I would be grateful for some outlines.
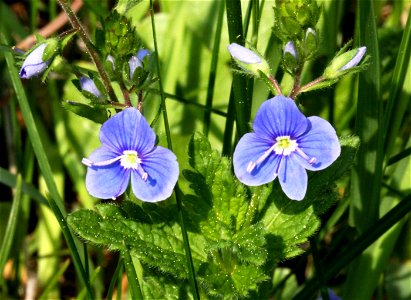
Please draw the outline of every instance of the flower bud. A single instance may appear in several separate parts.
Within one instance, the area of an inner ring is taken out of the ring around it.
[[[233,43],[228,46],[228,50],[235,61],[243,70],[248,72],[255,76],[260,77],[259,70],[268,76],[270,75],[270,69],[268,64],[265,59],[260,56],[251,50],[244,47],[235,43]]]
[[[150,51],[146,49],[140,49],[137,53],[137,54],[132,56],[129,61],[129,73],[131,81],[137,68],[142,68],[143,70],[143,62],[145,57],[149,55],[150,55]]]
[[[26,79],[37,76],[41,74],[46,70],[50,63],[51,59],[44,61],[43,59],[43,55],[46,48],[46,43],[41,43],[43,44],[38,45],[34,50],[29,53],[24,61],[19,73],[20,78],[26,78]]]
[[[334,58],[329,65],[325,70],[323,76],[328,79],[336,78],[348,72],[348,70],[353,68],[357,66],[361,61],[366,52],[366,47],[362,47],[355,49],[351,50],[339,55]]]
[[[284,64],[287,69],[292,73],[296,70],[297,66],[298,68],[299,60],[297,50],[293,42],[291,41],[289,41],[286,45],[284,49]]]
[[[87,77],[81,77],[80,80],[80,86],[82,90],[90,93],[99,98],[102,96],[100,91],[98,89],[93,80]]]
[[[317,49],[318,45],[318,38],[316,33],[314,29],[310,28],[308,28],[305,35],[304,44],[304,49],[307,56],[314,54]]]

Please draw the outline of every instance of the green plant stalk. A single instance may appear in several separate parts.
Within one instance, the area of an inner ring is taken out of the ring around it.
[[[121,255],[118,260],[116,268],[112,276],[108,290],[107,294],[106,299],[112,299],[112,297],[114,289],[116,282],[119,278],[119,273],[120,275],[123,267],[123,261],[121,257]]]
[[[175,194],[180,224],[181,227],[184,245],[187,262],[187,266],[194,299],[200,299],[198,287],[196,279],[195,270],[192,258],[189,241],[184,219],[183,212],[181,192],[177,181],[175,188]],[[173,150],[171,136],[168,119],[166,106],[163,86],[162,82],[159,57],[158,56],[158,47],[157,43],[155,23],[154,18],[154,11],[153,0],[150,0],[150,11],[152,30],[156,59],[157,71],[160,93],[161,102],[161,106],[163,117],[164,125],[166,133],[168,147],[171,151]]]
[[[38,300],[45,300],[49,299],[49,297],[48,293],[55,288],[57,284],[61,277],[64,273],[68,267],[70,263],[70,259],[66,259],[64,263],[60,266],[58,270],[48,282],[46,286],[39,297]]]
[[[410,194],[404,198],[392,209],[356,239],[344,247],[340,252],[333,256],[335,259],[330,263],[326,265],[322,262],[324,272],[323,273],[323,277],[325,282],[329,281],[351,262],[385,233],[411,211],[411,194]],[[303,289],[292,299],[308,299],[317,292],[321,285],[319,278],[316,276],[306,282]]]
[[[101,78],[105,89],[110,98],[111,101],[118,101],[112,86],[108,75],[104,68],[103,64],[101,62],[98,54],[94,46],[83,27],[76,15],[68,3],[64,0],[57,0],[60,5],[66,14],[73,28],[78,31],[79,35],[81,39],[84,43],[88,53],[93,62],[94,63]]]
[[[373,0],[366,0],[362,1],[358,1],[358,13],[357,36],[358,44],[367,46],[367,52],[371,57],[369,69],[359,74],[358,99],[356,121],[356,133],[361,140],[361,144],[357,154],[356,162],[353,169],[351,191],[352,197],[350,211],[350,224],[356,227],[360,233],[364,232],[370,225],[374,224],[379,217],[380,191],[382,176],[382,164],[383,154],[382,127],[378,124],[383,124],[380,79],[380,62]]]
[[[144,299],[136,272],[134,266],[133,262],[128,249],[126,249],[121,252],[122,255],[127,276],[130,289],[131,298],[134,299],[140,300]]]
[[[215,84],[218,60],[220,44],[222,28],[224,13],[225,2],[221,1],[220,3],[215,34],[213,49],[209,75],[207,92],[206,99],[206,110],[204,114],[203,124],[204,124],[203,132],[207,137],[209,132],[211,119],[211,112],[213,100],[213,96]]]
[[[9,256],[14,239],[18,221],[19,219],[19,213],[22,196],[22,176],[19,174],[17,178],[16,190],[12,204],[5,234],[3,238],[3,242],[0,249],[0,274],[3,274],[3,270]]]
[[[232,86],[234,95],[234,101],[237,133],[239,138],[249,131],[248,125],[250,118],[250,105],[248,104],[246,79],[240,74],[234,73]],[[229,38],[230,43],[236,43],[240,45],[244,45],[244,41],[241,8],[241,2],[238,0],[226,0],[227,24],[228,24]]]
[[[317,246],[317,242],[315,237],[311,237],[309,240],[313,259],[315,268],[315,273],[319,279],[320,285],[320,292],[323,300],[330,300],[330,298],[328,292],[327,286],[322,275],[323,274],[323,270],[318,251]]]
[[[83,284],[87,287],[89,298],[93,298],[92,291],[89,282],[88,276],[84,271],[78,251],[74,242],[73,237],[67,225],[66,218],[67,213],[66,213],[62,199],[59,194],[56,184],[54,181],[52,172],[46,155],[32,114],[21,82],[16,69],[15,68],[15,62],[11,53],[7,52],[4,53],[11,81],[14,89],[26,124],[29,137],[32,143],[33,147],[39,166],[47,185],[50,195],[48,202],[56,217],[62,230],[64,236],[73,258],[73,262]],[[4,35],[0,35],[1,43],[7,44],[7,40],[5,39]]]

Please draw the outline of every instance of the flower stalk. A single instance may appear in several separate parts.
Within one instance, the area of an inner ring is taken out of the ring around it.
[[[77,30],[81,39],[84,43],[88,53],[96,67],[99,74],[102,80],[105,89],[107,93],[112,101],[117,101],[117,98],[111,85],[110,80],[107,73],[104,68],[104,67],[99,58],[98,53],[94,50],[94,46],[80,22],[72,9],[65,0],[58,0],[58,2],[66,14],[73,28]]]

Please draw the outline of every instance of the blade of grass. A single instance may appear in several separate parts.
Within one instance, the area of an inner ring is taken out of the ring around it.
[[[41,204],[44,205],[48,206],[48,202],[46,198],[31,184],[30,183],[22,182],[22,192],[28,195]],[[4,184],[12,188],[16,187],[17,177],[17,176],[10,173],[6,170],[0,167],[0,183]]]
[[[350,211],[350,221],[351,225],[355,226],[360,233],[364,232],[369,226],[375,223],[379,216],[380,191],[382,175],[382,160],[383,156],[382,139],[382,127],[378,124],[383,124],[382,119],[382,110],[380,82],[380,62],[374,8],[372,0],[365,0],[363,1],[358,1],[357,32],[357,36],[358,44],[367,46],[367,54],[371,55],[370,65],[366,71],[360,73],[359,78],[358,97],[356,121],[356,133],[361,140],[361,144],[357,154],[356,164],[353,169],[351,191],[352,197]]]
[[[245,77],[240,74],[234,73],[232,85],[234,97],[234,102],[236,121],[236,125],[238,137],[242,136],[249,131],[248,123],[250,119],[250,108],[247,97],[247,86]],[[241,2],[237,0],[226,0],[226,8],[229,37],[230,43],[235,43],[244,46],[244,42],[241,7]]]
[[[0,252],[0,274],[3,274],[3,270],[11,251],[11,247],[13,243],[15,236],[16,229],[19,218],[19,212],[22,195],[22,176],[19,174],[17,177],[16,189],[9,216],[7,226],[1,247]]]
[[[221,1],[220,3],[215,34],[213,49],[209,75],[207,91],[206,100],[206,110],[204,113],[203,125],[204,124],[203,132],[207,137],[210,128],[211,114],[212,105],[213,101],[213,95],[214,91],[218,60],[222,27],[224,14],[225,2]]]
[[[108,290],[107,294],[106,299],[112,299],[112,297],[115,285],[117,281],[121,281],[119,275],[120,274],[122,273],[123,265],[123,261],[121,257],[121,255],[118,260],[116,268],[112,276]]]
[[[194,299],[200,299],[199,293],[191,251],[187,232],[184,219],[182,207],[182,193],[179,186],[177,181],[175,188],[175,194],[180,224],[181,228],[187,263],[187,266],[190,277],[190,283],[192,290]],[[160,93],[161,103],[161,107],[167,140],[168,148],[172,151],[173,149],[169,124],[166,105],[161,73],[160,67],[160,63],[158,55],[159,51],[157,43],[157,39],[155,23],[154,16],[154,9],[153,0],[150,0],[150,15],[151,19],[152,33],[154,44],[155,56],[157,68],[157,73]]]
[[[133,299],[141,300],[144,299],[143,296],[138,279],[134,266],[132,259],[128,250],[123,250],[121,253],[123,258],[125,270],[126,272],[129,285],[129,289],[132,300]]]
[[[410,63],[411,51],[411,15],[410,13],[405,27],[397,57],[389,92],[389,97],[387,102],[387,106],[385,114],[384,131],[384,152],[387,158],[389,157],[398,134],[404,115],[407,110],[406,108],[410,99],[411,87],[411,67]]]
[[[42,292],[38,299],[41,300],[45,300],[49,299],[48,293],[55,287],[61,277],[64,273],[68,267],[70,263],[70,259],[66,259],[63,264],[59,267],[58,272],[57,271],[49,281],[47,285]]]
[[[11,81],[14,89],[26,124],[29,137],[32,142],[34,151],[37,158],[40,169],[46,182],[51,197],[48,200],[49,204],[55,215],[59,223],[66,240],[72,256],[75,267],[83,283],[87,288],[90,299],[93,298],[88,276],[85,272],[81,262],[80,256],[73,239],[73,237],[67,225],[66,218],[67,212],[65,211],[63,202],[53,178],[52,172],[40,138],[29,104],[17,71],[15,67],[15,62],[11,53],[4,53]],[[7,41],[4,35],[0,35],[1,43],[7,44]]]

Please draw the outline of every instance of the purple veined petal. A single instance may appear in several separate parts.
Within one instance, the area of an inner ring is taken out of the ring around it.
[[[298,146],[308,157],[317,159],[314,164],[310,164],[303,158],[296,153],[296,160],[306,169],[315,171],[324,169],[331,165],[339,156],[341,152],[341,147],[335,130],[328,121],[316,116],[313,116],[308,118],[310,124],[309,129],[306,133],[297,139]]]
[[[174,153],[168,149],[158,146],[151,152],[143,156],[141,166],[148,175],[146,182],[142,178],[136,171],[132,171],[131,180],[132,189],[135,196],[141,200],[147,202],[156,202],[164,200],[170,197],[179,175],[179,167]]]
[[[258,135],[274,141],[277,136],[289,136],[292,138],[296,138],[306,131],[308,124],[308,120],[300,111],[292,99],[284,96],[276,96],[267,100],[261,105],[256,115],[253,125],[254,132]]]
[[[138,50],[138,51],[136,55],[138,59],[142,62],[146,56],[150,55],[152,53],[149,50],[145,49],[142,49]]]
[[[293,155],[283,157],[279,170],[278,178],[283,191],[287,196],[289,198],[293,200],[302,200],[305,196],[307,188],[308,179],[306,170],[299,163],[295,158],[295,154],[291,154]]]
[[[87,77],[81,77],[80,79],[80,83],[81,89],[90,93],[97,97],[101,97],[102,96],[100,92],[95,84],[93,80]]]
[[[366,47],[364,46],[359,48],[358,49],[356,53],[352,59],[339,70],[341,71],[346,70],[356,66],[359,64],[366,52]]]
[[[242,137],[237,145],[233,155],[233,159],[234,171],[237,178],[243,183],[250,186],[258,186],[272,181],[277,177],[276,172],[281,156],[275,155],[275,153],[270,154],[266,159],[256,166],[251,172],[247,170],[251,162],[255,162],[267,152],[273,145],[269,140],[262,139],[254,133],[247,133]]]
[[[156,135],[145,119],[137,109],[130,107],[118,113],[105,122],[101,127],[100,138],[101,143],[121,153],[125,150],[135,150],[140,155],[151,151],[155,147]]]
[[[121,166],[119,161],[104,167],[88,167],[86,177],[86,189],[88,190],[89,194],[97,198],[104,199],[109,199],[116,198],[125,192],[130,180],[130,169],[126,169]],[[105,161],[116,157],[118,154],[111,151],[111,149],[104,146],[95,150],[88,159],[95,162]]]
[[[238,60],[243,63],[250,64],[262,63],[261,59],[255,52],[240,45],[235,43],[233,43],[228,46],[228,50],[233,58],[237,59]]]
[[[130,79],[132,79],[134,74],[135,70],[140,67],[141,69],[143,66],[142,61],[136,56],[132,56],[129,61],[128,64],[129,64],[129,68],[130,72],[129,73]]]
[[[43,54],[46,47],[46,44],[44,43],[35,48],[26,58],[23,63],[23,64],[19,73],[20,78],[25,78],[25,79],[40,75],[41,74],[47,69],[49,62],[50,61],[44,62],[42,59]]]

